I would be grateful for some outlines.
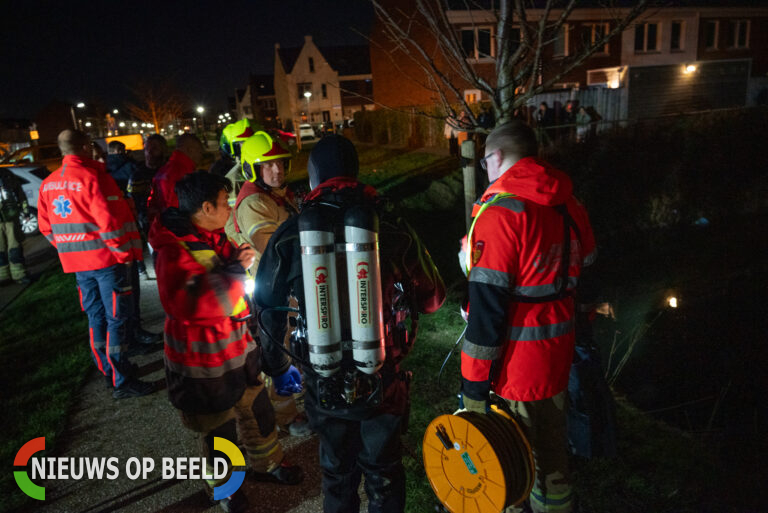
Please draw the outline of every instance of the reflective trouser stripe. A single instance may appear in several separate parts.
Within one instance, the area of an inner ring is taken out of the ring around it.
[[[106,354],[107,360],[112,370],[112,382],[113,386],[117,387],[116,382],[117,372],[110,356],[110,333],[108,329],[106,336]]]
[[[535,488],[531,491],[530,498],[531,505],[536,512],[564,512],[571,511],[572,507],[572,491],[569,486],[568,491],[560,494],[550,494],[543,495],[540,490]]]
[[[98,369],[102,374],[106,375],[106,374],[102,366],[101,358],[96,350],[94,341],[93,332],[93,328],[89,326],[89,331],[90,345],[93,356],[97,364]],[[81,306],[82,304],[82,295],[81,297]]]

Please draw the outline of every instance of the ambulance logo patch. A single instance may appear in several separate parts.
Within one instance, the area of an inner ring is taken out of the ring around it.
[[[472,261],[473,265],[477,264],[481,257],[484,250],[485,243],[481,240],[482,241],[476,241],[473,246],[472,255]]]
[[[65,218],[72,214],[71,201],[67,198],[61,195],[52,202],[54,206],[53,213],[58,216]]]

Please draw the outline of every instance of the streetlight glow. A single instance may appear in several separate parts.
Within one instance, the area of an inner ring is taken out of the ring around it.
[[[85,104],[82,102],[78,102],[80,103],[77,103],[76,107],[80,109],[81,109],[85,108]]]
[[[119,110],[115,108],[115,109],[112,110],[113,114],[118,114],[119,112]]]
[[[197,110],[197,112],[202,114],[205,110],[203,106],[198,106],[196,110]]]
[[[305,98],[307,98],[308,101],[312,94],[310,91],[305,91],[303,94]]]

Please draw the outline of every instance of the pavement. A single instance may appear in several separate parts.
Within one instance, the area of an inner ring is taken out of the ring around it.
[[[148,512],[179,513],[220,512],[219,506],[211,506],[204,493],[201,481],[193,479],[162,480],[161,475],[162,458],[197,457],[195,436],[183,427],[178,413],[169,402],[165,390],[162,349],[153,353],[132,358],[140,367],[141,379],[156,382],[160,390],[148,396],[117,401],[113,400],[101,374],[94,370],[83,388],[78,392],[75,406],[71,411],[63,434],[57,442],[56,457],[75,458],[119,458],[119,476],[115,479],[50,480],[42,483],[46,488],[46,501],[30,510],[48,513],[65,513]],[[297,486],[285,486],[255,482],[247,478],[241,488],[249,498],[255,513],[317,513],[322,511],[320,476],[318,464],[318,444],[316,436],[294,437],[281,433],[280,441],[290,462],[301,466],[305,473],[304,482]],[[162,331],[164,314],[159,301],[155,279],[141,280],[141,303],[143,327],[154,332]],[[131,480],[126,475],[126,462],[132,458],[152,458],[155,470],[144,479]],[[151,279],[155,275],[149,258],[146,265]]]

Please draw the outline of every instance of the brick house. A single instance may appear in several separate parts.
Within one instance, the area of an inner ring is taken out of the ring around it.
[[[614,119],[658,116],[685,111],[741,106],[754,103],[768,87],[768,7],[733,6],[739,2],[721,2],[722,8],[711,1],[696,7],[697,2],[689,1],[686,5],[652,9],[642,15],[622,33],[553,85],[554,90],[567,91],[573,99],[588,88],[617,89],[602,96],[611,97],[617,108],[609,109]],[[439,95],[422,67],[393,47],[386,37],[382,22],[377,18],[371,32],[371,65],[376,103],[392,107],[440,104]],[[601,8],[576,8],[552,45],[546,46],[539,80],[546,80],[558,73],[564,59],[574,55],[586,44],[591,44],[616,25],[609,12]],[[496,18],[493,10],[469,10],[459,7],[446,13],[471,66],[492,85],[495,81],[495,48]],[[431,51],[430,57],[463,93],[469,104],[487,99],[482,92],[461,79],[456,71],[449,68],[431,34],[422,29],[413,36],[423,47]],[[418,16],[413,3],[402,0],[391,0],[388,4],[396,4],[392,10],[407,19]],[[527,10],[529,21],[543,15],[542,10]]]

